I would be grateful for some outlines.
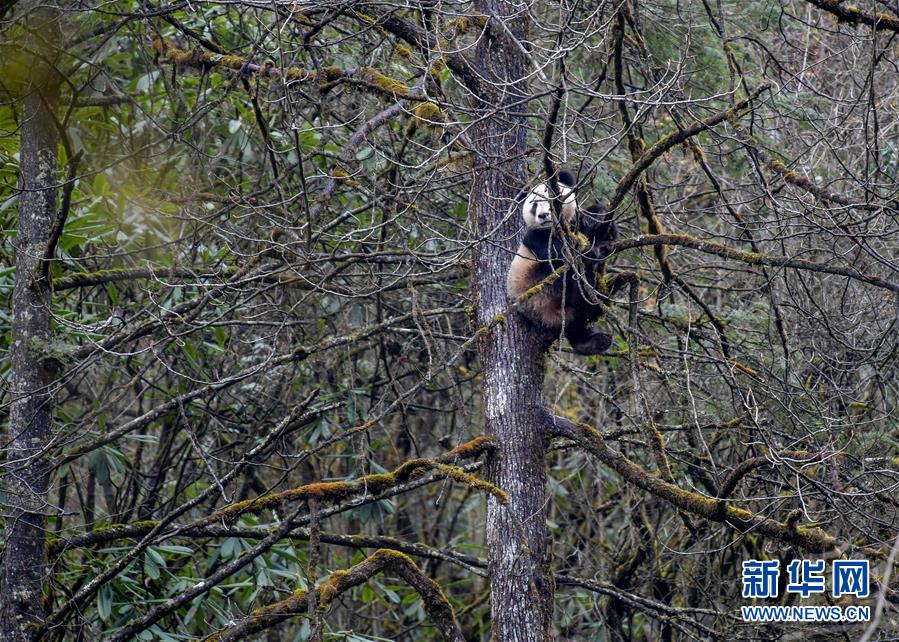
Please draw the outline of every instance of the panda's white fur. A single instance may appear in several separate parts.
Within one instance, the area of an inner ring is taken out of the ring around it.
[[[507,278],[507,293],[512,300],[522,297],[526,291],[545,277],[544,271],[546,266],[523,241],[515,254]],[[558,287],[548,287],[521,307],[521,312],[535,323],[551,328],[561,328],[564,324],[572,321],[570,310],[566,310],[561,291]],[[547,234],[553,223],[553,201],[550,186],[545,182],[531,188],[521,199],[521,215],[526,231],[535,230],[548,230],[541,234]],[[561,208],[561,217],[568,223],[573,222],[577,211],[576,195],[572,186],[560,181],[558,185]],[[572,178],[566,175],[564,181],[573,183]]]
[[[553,205],[551,191],[548,184],[544,183],[536,186],[528,192],[523,201],[521,211],[523,220],[527,229],[537,229],[551,226],[553,218]],[[559,187],[559,198],[562,205],[561,214],[564,219],[569,222],[573,220],[577,211],[576,195],[573,188],[560,182]]]
[[[513,259],[507,277],[507,293],[511,301],[522,299],[531,288],[540,283],[565,262],[561,236],[552,229],[554,218],[552,193],[548,184],[542,183],[519,195],[517,201],[521,203],[521,213],[526,232]],[[581,354],[600,354],[610,348],[612,336],[588,326],[602,313],[601,305],[585,299],[579,284],[574,283],[570,270],[563,277],[544,287],[521,303],[518,311],[535,326],[556,335],[563,329],[574,350]],[[578,220],[578,206],[575,193],[576,180],[571,173],[564,170],[559,175],[558,185],[562,219],[573,226],[573,231],[589,243],[589,248],[582,255],[583,276],[590,285],[594,285],[597,274],[602,275],[603,262],[618,234],[614,221],[605,220],[605,209],[597,203],[586,211],[599,215],[604,222],[593,221],[589,226]]]

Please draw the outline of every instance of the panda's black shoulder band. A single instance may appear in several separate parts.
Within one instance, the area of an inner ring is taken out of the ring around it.
[[[555,261],[562,260],[564,256],[562,249],[562,242],[557,236],[553,235],[550,228],[529,229],[522,240],[523,245],[540,261]]]

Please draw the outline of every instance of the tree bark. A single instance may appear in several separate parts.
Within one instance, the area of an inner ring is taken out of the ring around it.
[[[500,642],[541,641],[548,638],[552,623],[554,586],[549,571],[545,506],[545,456],[547,444],[543,396],[544,362],[547,338],[535,335],[519,315],[514,314],[481,339],[479,347],[484,375],[485,430],[496,438],[498,448],[487,464],[487,478],[508,493],[509,502],[505,507],[494,496],[488,499],[486,533],[489,561],[493,639]],[[526,15],[509,2],[479,2],[479,12],[490,17],[486,33],[479,39],[476,56],[484,78],[480,118],[472,134],[478,152],[471,201],[477,237],[481,239],[474,254],[473,279],[479,325],[483,327],[508,306],[504,281],[519,238],[520,218],[511,206],[515,193],[525,183],[524,154],[526,150],[525,55],[508,36],[509,31],[523,42],[528,30]],[[508,31],[498,21],[504,21]]]
[[[49,468],[43,452],[50,442],[52,403],[50,387],[55,377],[54,361],[46,356],[50,335],[50,289],[36,277],[56,215],[57,132],[53,117],[58,99],[58,85],[47,66],[36,58],[32,66],[33,82],[22,102],[20,144],[21,165],[19,209],[15,250],[16,280],[13,294],[11,362],[11,401],[3,479],[4,494],[5,541],[2,564],[2,587],[0,591],[0,639],[16,642],[32,639],[32,632],[43,616],[42,588],[46,567],[45,546]],[[33,33],[53,33],[47,28],[56,17],[49,10],[34,13]],[[45,50],[42,44],[53,40],[35,37],[29,45]]]

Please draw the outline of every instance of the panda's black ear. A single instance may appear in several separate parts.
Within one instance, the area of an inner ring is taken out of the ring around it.
[[[560,169],[558,175],[558,182],[563,185],[569,188],[574,188],[576,184],[576,179],[574,175],[570,170],[566,169]]]
[[[530,190],[526,188],[521,188],[517,193],[515,197],[515,203],[519,204],[523,203]]]

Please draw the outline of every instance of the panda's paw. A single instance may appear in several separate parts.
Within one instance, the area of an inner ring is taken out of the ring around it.
[[[576,343],[572,342],[572,347],[577,354],[586,355],[595,355],[604,353],[612,346],[612,336],[604,332],[595,329],[588,337],[583,340]]]

